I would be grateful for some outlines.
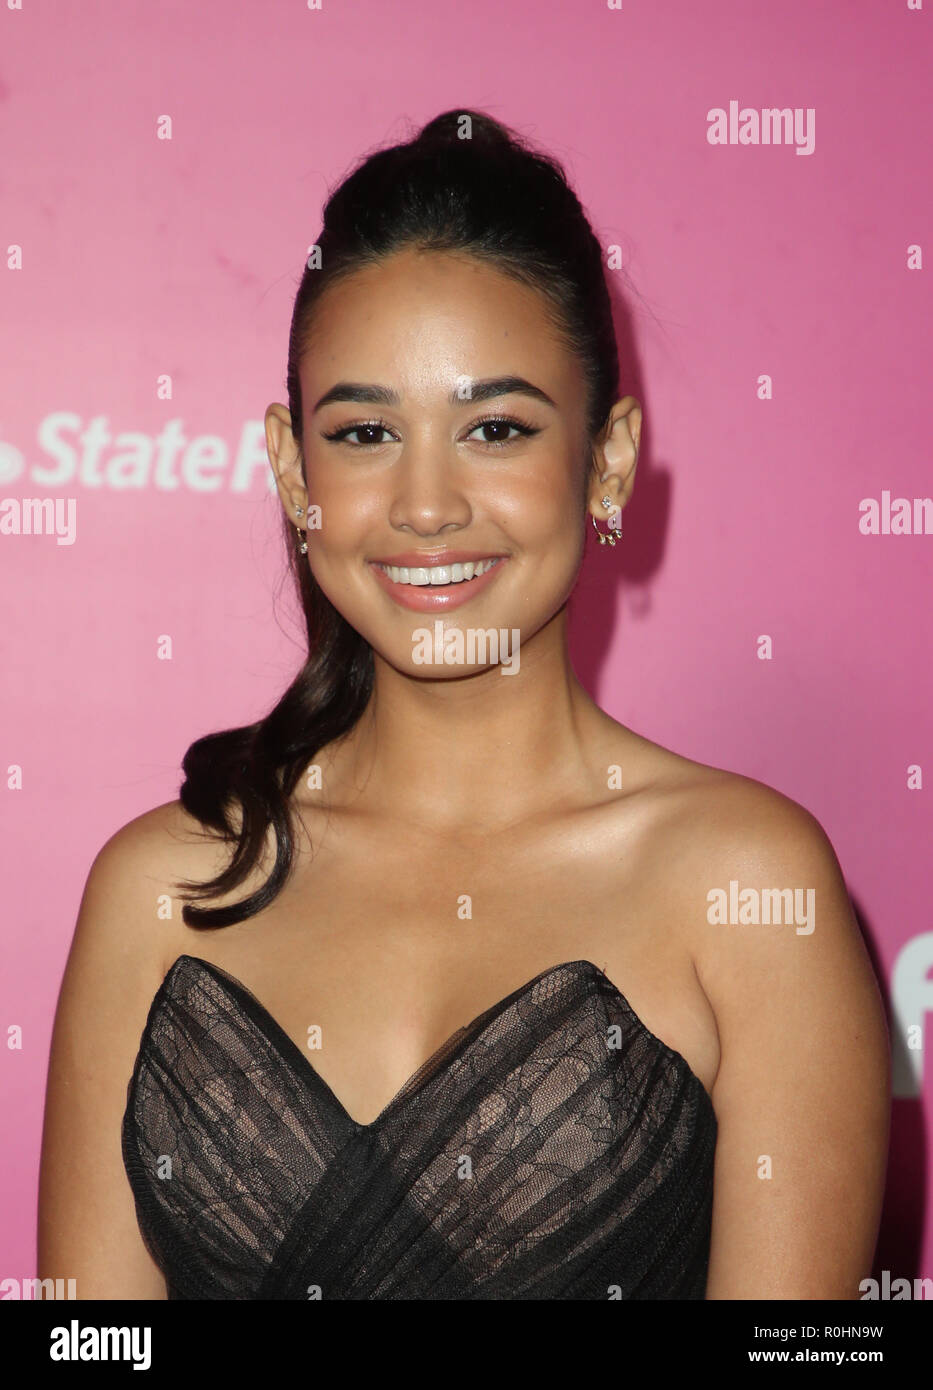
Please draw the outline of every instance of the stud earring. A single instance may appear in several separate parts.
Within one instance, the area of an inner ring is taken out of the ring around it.
[[[299,549],[299,553],[303,555],[307,554],[307,541],[300,528],[296,526],[296,531],[300,542]],[[299,516],[303,515],[303,508],[300,506],[296,506],[296,514]]]
[[[609,546],[615,546],[617,540],[621,540],[622,536],[621,517],[617,526],[613,525],[610,518],[610,532],[602,532],[597,525],[595,517],[591,515],[591,521],[594,529],[599,538],[600,545],[604,545],[608,542]],[[603,507],[610,511],[613,507],[612,498],[607,495],[601,499]]]

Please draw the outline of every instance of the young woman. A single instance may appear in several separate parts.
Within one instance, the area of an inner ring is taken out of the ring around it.
[[[633,488],[643,413],[632,395],[619,396],[617,351],[600,247],[559,166],[477,112],[446,112],[408,143],[370,156],[331,197],[293,308],[285,405],[269,405],[265,430],[308,631],[308,661],[274,709],[258,724],[201,738],[187,752],[181,797],[120,829],[92,865],[66,970],[53,1036],[41,1178],[40,1275],[77,1277],[78,1297],[289,1299],[853,1299],[872,1262],[885,1169],[889,1109],[887,1037],[882,1006],[831,843],[808,811],[760,783],[679,757],[613,721],[583,691],[567,658],[567,605],[591,528],[613,539]],[[812,916],[742,925],[716,917],[710,898],[734,882],[744,895],[810,900]]]

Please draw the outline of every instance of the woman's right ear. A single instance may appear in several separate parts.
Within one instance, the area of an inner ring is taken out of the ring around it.
[[[290,521],[294,521],[299,506],[306,512],[308,505],[308,499],[303,477],[301,451],[293,433],[290,412],[282,403],[272,403],[267,407],[264,420],[267,451],[275,477],[277,490]]]

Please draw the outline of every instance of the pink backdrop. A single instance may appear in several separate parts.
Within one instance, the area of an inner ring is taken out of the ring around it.
[[[514,125],[562,159],[607,250],[615,245],[640,295],[619,318],[624,384],[644,401],[646,436],[621,552],[590,552],[573,604],[573,652],[581,678],[614,717],[680,753],[763,780],[811,809],[834,842],[890,1004],[896,1093],[889,1193],[876,1269],[933,1277],[933,1220],[925,1205],[933,1068],[907,1036],[933,1009],[930,861],[932,515],[925,534],[862,534],[859,505],[866,499],[930,496],[931,293],[922,268],[932,209],[928,140],[933,12],[898,0],[787,0],[779,6],[673,0],[506,3],[501,0],[230,4],[107,0],[43,7],[0,12],[0,115],[3,121],[0,425],[0,560],[3,582],[2,794],[5,901],[0,988],[2,1278],[33,1275],[36,1188],[45,1073],[54,1004],[87,870],[102,842],[126,820],[176,795],[183,750],[201,732],[256,719],[285,687],[299,660],[264,446],[261,417],[269,400],[282,400],[290,305],[326,192],[360,155],[450,107],[475,106]],[[801,140],[710,144],[708,112],[738,107],[799,110]],[[57,500],[64,535],[21,533],[19,499]],[[760,635],[773,638],[773,659],[758,659]]]

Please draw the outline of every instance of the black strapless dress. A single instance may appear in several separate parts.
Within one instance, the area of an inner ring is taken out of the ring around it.
[[[123,1156],[144,1240],[166,1278],[169,1298],[268,1300],[703,1299],[706,1287],[717,1123],[710,1097],[683,1057],[650,1033],[603,971],[587,960],[562,963],[542,972],[453,1035],[367,1126],[354,1121],[306,1056],[243,984],[207,961],[183,954],[171,966],[150,1008],[129,1087],[122,1129]]]

